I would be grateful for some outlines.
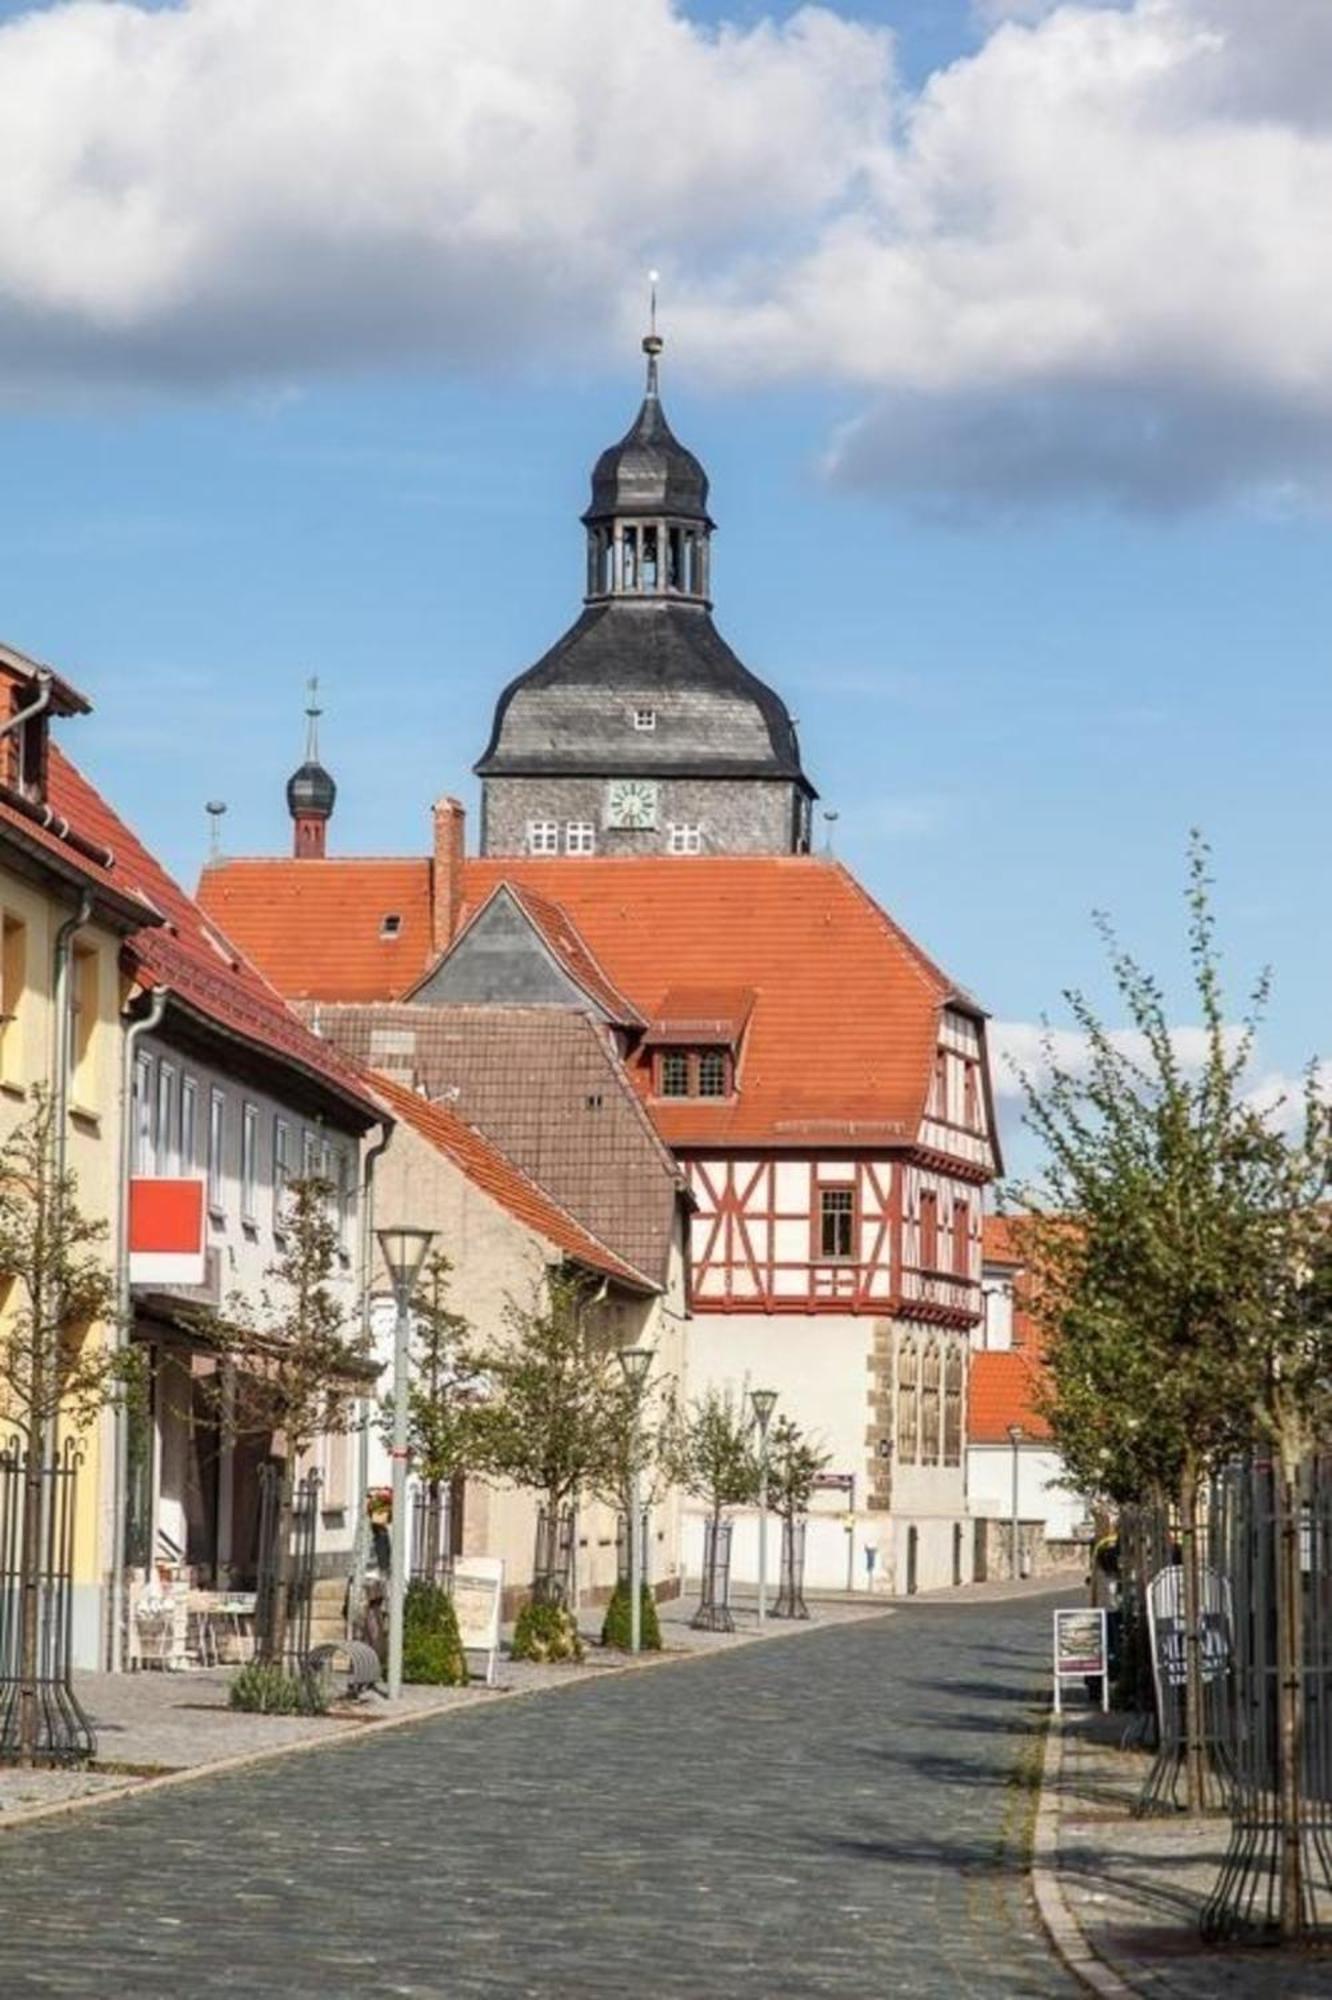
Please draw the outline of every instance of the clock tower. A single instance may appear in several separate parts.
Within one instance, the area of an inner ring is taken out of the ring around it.
[[[645,397],[630,431],[597,460],[586,514],[586,581],[583,613],[552,649],[502,691],[489,743],[475,769],[483,781],[481,847],[483,854],[778,854],[807,851],[814,789],[803,772],[793,720],[778,695],[741,663],[712,622],[709,484],[700,462],[674,437],[661,406],[658,375],[662,344],[654,328],[642,343],[648,364]]]

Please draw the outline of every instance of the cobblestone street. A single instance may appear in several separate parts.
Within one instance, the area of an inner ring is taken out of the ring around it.
[[[363,1995],[455,2000],[486,1994],[575,1996],[632,1993],[753,2000],[778,1996],[1067,1995],[1078,1989],[1048,1953],[1023,1874],[1034,1705],[1044,1690],[1049,1598],[1018,1602],[910,1605],[885,1618],[431,1720],[398,1732],[15,1830],[0,1842],[0,1994],[169,1997],[226,1991],[324,2000]]]

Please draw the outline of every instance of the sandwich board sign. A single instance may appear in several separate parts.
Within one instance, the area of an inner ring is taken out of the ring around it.
[[[1104,1607],[1058,1609],[1054,1610],[1054,1711],[1061,1714],[1063,1683],[1067,1680],[1101,1679],[1102,1710],[1108,1710],[1108,1648],[1107,1615]]]
[[[480,1556],[456,1559],[454,1564],[452,1598],[462,1646],[466,1653],[484,1653],[486,1657],[485,1678],[487,1685],[493,1685],[499,1650],[504,1565],[502,1559]]]

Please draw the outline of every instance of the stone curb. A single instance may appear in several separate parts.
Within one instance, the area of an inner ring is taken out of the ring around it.
[[[1136,2000],[1141,1990],[1130,1985],[1097,1955],[1087,1941],[1064,1892],[1058,1869],[1058,1834],[1060,1811],[1058,1780],[1062,1772],[1065,1739],[1060,1718],[1051,1715],[1046,1729],[1042,1762],[1040,1794],[1032,1838],[1031,1882],[1039,1915],[1056,1953],[1067,1968],[1087,1989],[1110,2000]]]
[[[781,1630],[747,1634],[733,1647],[645,1655],[613,1666],[578,1670],[534,1687],[489,1690],[489,1698],[443,1705],[354,1725],[352,1732],[339,1737],[315,1736],[243,1752],[201,1764],[66,1799],[0,1813],[0,1840],[12,1829],[135,1800],[166,1789],[236,1773],[299,1754],[348,1746],[385,1733],[476,1712],[503,1703],[541,1698],[555,1692],[653,1670],[690,1665],[730,1657],[752,1645],[791,1640],[892,1616],[892,1606],[868,1614],[861,1620],[844,1620],[826,1624],[798,1621]]]

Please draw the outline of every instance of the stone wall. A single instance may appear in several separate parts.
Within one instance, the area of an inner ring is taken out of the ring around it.
[[[651,830],[610,829],[604,826],[608,780],[598,777],[496,777],[483,782],[481,852],[485,855],[519,855],[525,852],[529,820],[556,820],[563,848],[566,823],[589,822],[596,828],[596,852],[603,854],[660,854],[668,851],[669,828],[672,822],[702,827],[702,852],[718,854],[787,854],[796,849],[797,788],[787,780],[739,779],[659,779],[657,825]]]
[[[1084,1542],[1067,1539],[1047,1540],[1042,1520],[1024,1520],[1019,1521],[1019,1572],[1025,1576],[1060,1575],[1078,1576],[1086,1571],[1090,1546]],[[1007,1580],[1011,1577],[1011,1521],[997,1518],[975,1520],[974,1576],[976,1581]]]

